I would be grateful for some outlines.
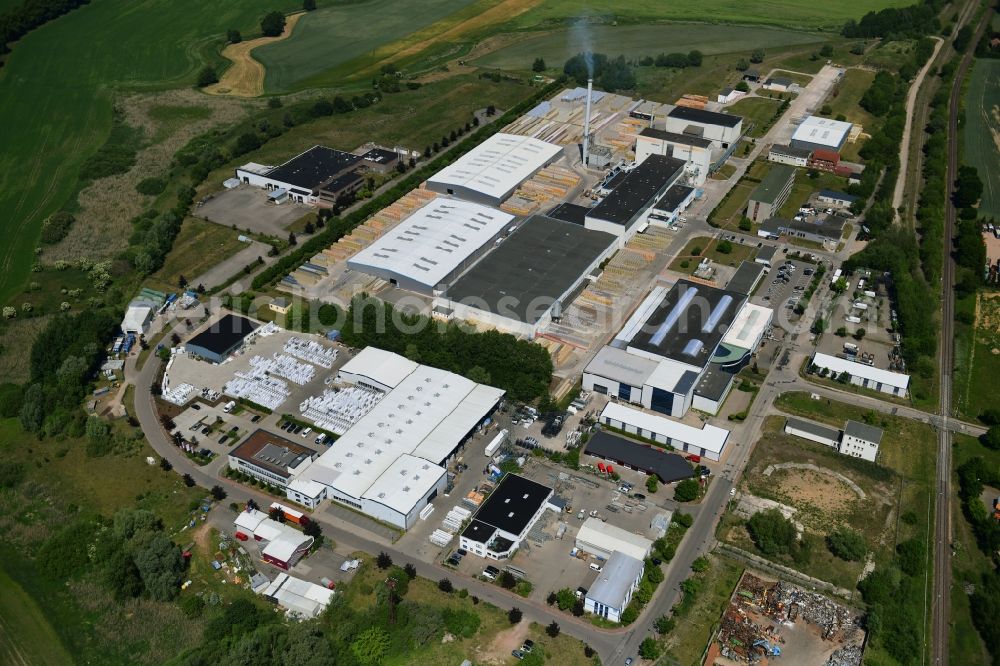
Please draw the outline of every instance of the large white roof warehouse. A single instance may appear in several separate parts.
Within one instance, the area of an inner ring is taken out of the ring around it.
[[[349,362],[338,375],[338,380],[370,385],[389,391],[374,407],[357,421],[290,486],[290,492],[305,492],[318,484],[324,488],[323,496],[350,506],[376,518],[405,529],[412,525],[421,509],[446,486],[446,471],[443,465],[497,406],[504,393],[501,389],[478,384],[457,374],[414,363],[398,355],[368,347]]]
[[[910,378],[908,375],[877,368],[869,365],[821,353],[816,353],[813,358],[812,363],[820,368],[826,368],[833,377],[845,372],[850,376],[851,383],[883,392],[899,396],[905,396]]]
[[[349,267],[384,279],[397,286],[410,290],[429,294],[434,288],[468,267],[504,232],[515,216],[484,205],[440,197],[429,202],[393,229],[348,260]]]
[[[427,180],[426,187],[431,190],[490,205],[500,205],[520,184],[556,158],[562,150],[560,146],[529,137],[502,133],[497,133]]]
[[[791,147],[810,150],[823,149],[839,152],[845,143],[852,128],[852,123],[814,116],[807,116],[796,129],[791,140]]]

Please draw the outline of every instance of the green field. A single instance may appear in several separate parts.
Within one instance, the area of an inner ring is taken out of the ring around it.
[[[404,38],[409,34],[438,21],[476,0],[420,0],[420,12],[414,12],[411,4],[405,0],[368,0],[364,2],[342,4],[325,7],[309,13],[300,19],[291,38],[254,49],[254,55],[266,68],[265,89],[270,92],[285,91],[296,87],[303,81],[343,63],[370,53],[388,42]]]
[[[746,51],[759,47],[778,47],[824,41],[829,36],[759,26],[755,27],[702,24],[662,24],[656,25],[593,26],[586,34],[574,29],[557,30],[531,36],[479,58],[473,62],[479,66],[528,70],[536,57],[542,57],[550,67],[560,66],[567,58],[589,47],[610,56],[625,55],[628,59],[656,55],[663,52],[686,52],[696,49],[708,55]]]
[[[965,161],[977,168],[985,186],[979,210],[982,215],[1000,217],[1000,183],[996,177],[1000,170],[1000,60],[976,60],[969,82],[965,104],[964,146]]]
[[[753,137],[762,137],[769,128],[780,106],[779,101],[761,97],[749,97],[738,101],[726,109],[730,113],[742,116],[749,122],[753,123],[753,128],[748,134]]]
[[[57,665],[74,663],[47,619],[33,599],[0,568],[0,662],[9,666],[31,666],[35,664]]]
[[[741,2],[730,0],[705,0],[698,2],[651,0],[633,0],[629,3],[618,0],[588,0],[585,4],[575,0],[548,0],[514,20],[513,25],[520,27],[544,26],[564,22],[568,19],[590,19],[594,21],[642,22],[652,20],[700,20],[714,22],[777,25],[794,28],[839,30],[847,19],[858,19],[867,12],[893,6],[899,7],[912,4],[911,0],[845,0],[833,3],[818,3],[807,0],[748,0]]]
[[[955,346],[956,357],[955,378],[955,394],[958,412],[974,420],[986,409],[997,406],[996,395],[992,388],[1000,371],[1000,331],[997,326],[1000,316],[1000,299],[993,294],[983,293],[979,295],[978,318],[976,327],[958,322]],[[969,299],[963,299],[955,305],[961,310],[975,313],[976,305]]]
[[[213,44],[230,26],[252,34],[261,15],[270,8],[290,9],[301,4],[290,0],[268,0],[252,3],[230,0],[207,3],[191,0],[106,0],[85,6],[30,33],[18,43],[0,73],[0,126],[18,130],[6,132],[0,159],[0,206],[5,216],[5,241],[0,248],[0,303],[4,303],[22,288],[33,261],[33,250],[42,220],[68,203],[78,188],[77,175],[83,161],[105,141],[112,127],[112,96],[116,89],[157,89],[188,85],[206,57],[211,57]],[[73,53],[85,35],[85,52]]]

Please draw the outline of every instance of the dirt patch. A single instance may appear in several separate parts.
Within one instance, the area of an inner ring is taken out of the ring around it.
[[[181,89],[167,92],[145,93],[120,98],[117,103],[124,113],[124,123],[141,130],[148,145],[137,153],[135,165],[127,172],[92,182],[80,192],[78,199],[81,210],[75,214],[76,220],[68,235],[56,245],[44,248],[41,259],[47,264],[61,259],[70,261],[85,258],[95,261],[113,257],[127,246],[131,228],[130,220],[141,212],[152,198],[137,194],[136,185],[145,178],[161,174],[171,162],[174,154],[192,138],[214,126],[235,124],[247,114],[246,103],[219,97],[208,97],[192,90]],[[152,110],[157,107],[208,109],[207,117],[179,121],[154,118]]]
[[[479,67],[468,64],[495,51],[543,33],[531,33],[503,33],[492,36],[479,42],[465,55],[450,61],[440,68],[415,80],[421,83],[429,83],[455,76],[476,71]]]
[[[788,497],[795,504],[807,504],[820,508],[828,506],[843,506],[857,499],[856,494],[847,486],[832,476],[809,470],[779,470],[772,477],[776,491]]]
[[[477,650],[477,663],[490,664],[502,664],[506,663],[513,650],[519,649],[528,635],[530,624],[523,620],[516,625],[497,634],[491,643],[484,649]]]
[[[237,97],[256,97],[264,93],[265,67],[252,56],[252,51],[259,46],[283,40],[291,36],[295,26],[305,12],[287,15],[285,28],[281,35],[274,37],[262,37],[227,45],[221,54],[234,64],[224,72],[219,82],[205,88],[205,92],[214,95],[225,95]]]

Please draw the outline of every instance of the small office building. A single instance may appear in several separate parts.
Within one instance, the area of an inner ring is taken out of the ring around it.
[[[842,238],[846,220],[840,216],[832,215],[823,215],[804,219],[792,220],[776,217],[766,219],[760,226],[758,230],[758,236],[771,239],[776,239],[782,236],[798,238],[821,244],[829,242],[836,243]]]
[[[857,196],[833,190],[823,189],[817,194],[817,202],[832,206],[845,208],[850,206],[859,199]]]
[[[230,451],[228,464],[231,469],[247,474],[265,483],[285,489],[288,485],[307,464],[318,456],[317,452],[298,443],[276,435],[259,428],[241,444]]]
[[[768,151],[768,161],[779,164],[805,168],[812,154],[811,150],[799,148],[795,148],[787,145],[773,144]]]
[[[806,420],[788,417],[784,427],[785,433],[833,448],[842,454],[870,461],[876,461],[884,431],[880,428],[856,421],[847,420],[842,431],[825,425]]]
[[[616,551],[641,561],[649,555],[652,549],[652,540],[596,518],[590,517],[585,520],[578,531],[575,543],[577,548],[600,559],[609,560]]]
[[[795,178],[795,168],[784,164],[777,164],[771,168],[750,195],[746,212],[746,216],[755,223],[760,223],[776,215],[778,211],[787,200],[792,190]]]

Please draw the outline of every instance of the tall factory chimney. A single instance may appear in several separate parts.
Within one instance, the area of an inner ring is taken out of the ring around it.
[[[592,83],[592,78],[588,78],[587,87],[587,93],[585,109],[583,144],[583,163],[585,167],[589,166],[590,123],[591,113]]]

